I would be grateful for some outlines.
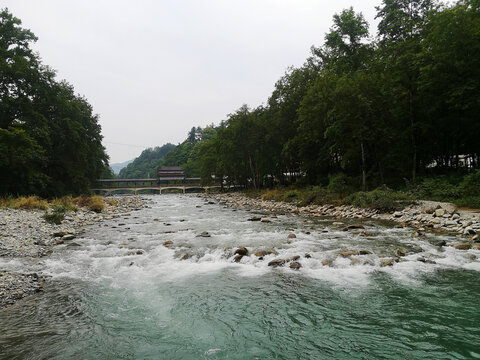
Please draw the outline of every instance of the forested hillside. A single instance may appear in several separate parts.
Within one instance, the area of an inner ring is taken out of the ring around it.
[[[156,176],[157,169],[162,166],[182,166],[185,170],[186,177],[200,177],[200,163],[199,152],[202,142],[212,139],[216,133],[215,126],[211,125],[202,129],[201,127],[193,127],[189,132],[185,141],[175,146],[171,144],[166,144],[161,147],[152,148],[144,150],[141,155],[119,173],[118,178],[151,178]]]
[[[43,64],[38,54],[33,51],[30,46],[37,39],[31,31],[21,27],[21,22],[5,9],[0,11],[0,195],[36,194],[46,196],[85,192],[89,189],[92,181],[101,176],[108,166],[108,157],[102,144],[101,128],[91,106],[85,98],[75,94],[73,86],[64,81],[57,81],[54,70]]]
[[[118,177],[121,178],[131,178],[129,179],[138,178],[156,178],[156,169],[160,166],[165,155],[170,151],[176,147],[172,144],[168,143],[160,147],[150,148],[143,151],[139,157],[122,169],[120,171]]]

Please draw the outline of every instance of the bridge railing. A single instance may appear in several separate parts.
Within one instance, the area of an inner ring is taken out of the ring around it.
[[[192,186],[204,187],[201,183],[201,178],[186,178],[182,180],[170,180],[148,179],[97,179],[95,186],[98,189],[132,188],[150,187],[155,188],[178,187],[194,187]],[[220,182],[216,182],[208,185],[208,187],[215,186],[220,186]]]

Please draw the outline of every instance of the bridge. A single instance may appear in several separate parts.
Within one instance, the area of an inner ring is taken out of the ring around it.
[[[207,193],[209,190],[221,188],[221,185],[218,181],[210,185],[201,185],[200,178],[187,178],[177,179],[177,181],[164,183],[157,178],[155,179],[100,179],[96,180],[95,188],[91,189],[93,191],[99,193],[103,193],[107,195],[112,194],[115,192],[124,191],[134,192],[136,194],[140,191],[158,191],[159,194],[166,190],[179,190],[183,193],[193,190],[200,190]],[[229,188],[231,186],[225,186]]]

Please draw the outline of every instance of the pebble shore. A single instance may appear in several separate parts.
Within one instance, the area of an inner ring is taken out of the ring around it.
[[[389,213],[383,213],[373,209],[358,208],[347,205],[338,206],[330,205],[312,205],[300,207],[292,203],[279,202],[271,200],[263,200],[259,198],[250,198],[240,193],[227,193],[225,194],[209,194],[210,197],[227,206],[242,209],[252,209],[274,213],[296,214],[305,216],[322,217],[329,217],[337,219],[369,219],[389,221],[395,222],[404,227],[408,226],[414,229],[416,234],[421,235],[421,231],[437,231],[456,235],[459,243],[464,247],[473,246],[479,242],[480,230],[480,211],[458,209],[454,204],[430,201],[419,201],[407,206],[402,210]]]
[[[116,205],[105,204],[105,209],[100,213],[81,208],[76,212],[67,213],[61,224],[57,225],[47,223],[42,217],[46,211],[34,210],[19,210],[0,208],[0,259],[19,258],[33,259],[46,257],[53,252],[53,248],[57,245],[66,243],[75,247],[74,239],[82,234],[84,227],[105,220],[112,219],[128,212],[140,209],[144,206],[144,200],[136,196],[113,197],[118,201]],[[27,274],[13,273],[5,271],[0,267],[0,309],[12,304],[24,297],[42,290],[45,279],[35,273]]]

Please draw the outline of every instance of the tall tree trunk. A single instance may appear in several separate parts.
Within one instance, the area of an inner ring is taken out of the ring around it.
[[[365,157],[364,144],[362,139],[361,144],[361,149],[362,167],[362,191],[366,192],[366,178],[365,161]]]
[[[414,127],[415,123],[413,111],[413,101],[412,96],[413,98],[412,92],[413,91],[409,90],[409,111],[410,115],[411,137],[413,151],[412,160],[412,184],[415,185],[416,181],[416,175],[417,155],[417,148],[415,138],[415,131]]]
[[[249,153],[249,159],[250,171],[251,169],[253,183],[254,189],[257,189],[257,185],[255,169],[254,168],[251,155]]]

